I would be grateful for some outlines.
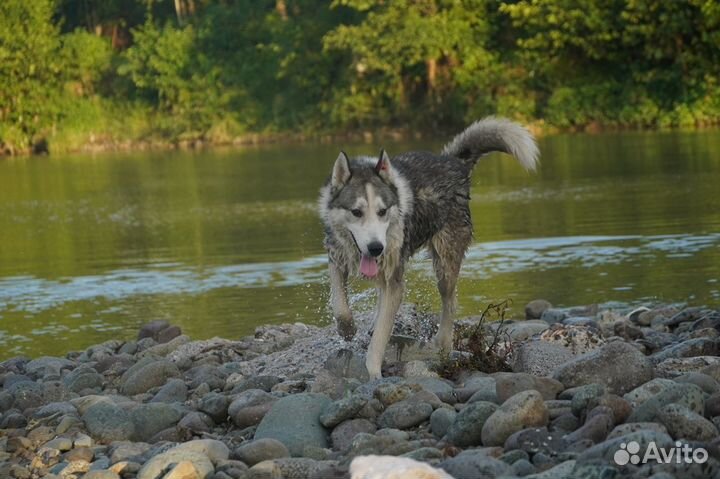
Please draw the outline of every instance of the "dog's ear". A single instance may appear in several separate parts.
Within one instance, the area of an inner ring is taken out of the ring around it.
[[[387,181],[390,181],[390,159],[386,151],[382,149],[379,155],[378,160],[375,167],[375,172],[382,178]]]
[[[349,164],[349,159],[347,155],[344,151],[341,151],[335,162],[333,169],[331,182],[333,187],[338,188],[344,185],[350,178],[351,174]]]

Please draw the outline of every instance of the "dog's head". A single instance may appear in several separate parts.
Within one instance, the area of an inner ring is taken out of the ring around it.
[[[392,168],[389,157],[383,149],[377,158],[363,157],[351,159],[342,151],[338,157],[334,165],[330,179],[326,218],[332,228],[347,231],[355,244],[359,257],[359,268],[361,273],[367,277],[375,277],[378,272],[378,261],[388,248],[388,230],[394,224],[398,224],[402,216],[402,194],[397,189],[402,180]]]

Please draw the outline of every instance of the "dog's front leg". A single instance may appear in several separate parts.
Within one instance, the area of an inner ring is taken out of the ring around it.
[[[342,269],[330,258],[329,261],[329,272],[331,288],[331,303],[334,317],[337,322],[338,332],[345,340],[349,340],[353,338],[356,332],[354,321],[349,307],[347,295],[347,271]]]
[[[366,366],[371,380],[382,378],[381,371],[382,362],[388,341],[393,328],[394,320],[401,303],[404,291],[404,285],[401,274],[396,274],[390,281],[381,283],[379,295],[379,302],[375,324],[366,359]]]

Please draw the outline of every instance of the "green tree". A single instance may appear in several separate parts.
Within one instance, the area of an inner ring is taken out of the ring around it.
[[[57,100],[63,72],[58,55],[61,46],[58,26],[53,23],[54,4],[53,0],[3,0],[0,4],[0,147],[12,151],[29,149],[43,132],[54,124],[58,116]]]
[[[427,115],[442,123],[449,114],[451,121],[458,121],[454,107],[463,102],[462,96],[454,89],[459,85],[474,88],[489,85],[483,78],[491,77],[498,57],[486,48],[489,31],[487,19],[487,2],[483,0],[450,1],[446,0],[402,0],[390,2],[367,0],[335,0],[334,6],[347,6],[365,14],[363,21],[353,25],[340,25],[324,38],[327,50],[342,49],[352,54],[352,75],[345,92],[341,92],[334,117],[343,122],[369,123],[379,119],[386,122],[405,122],[418,111],[425,110]]]

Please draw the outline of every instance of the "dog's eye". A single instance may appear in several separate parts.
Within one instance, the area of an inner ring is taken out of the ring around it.
[[[363,214],[361,210],[359,209],[352,209],[351,212],[354,216],[359,218],[362,217]]]
[[[378,216],[383,217],[384,217],[387,211],[388,210],[384,208],[382,209],[381,209],[377,212]]]

